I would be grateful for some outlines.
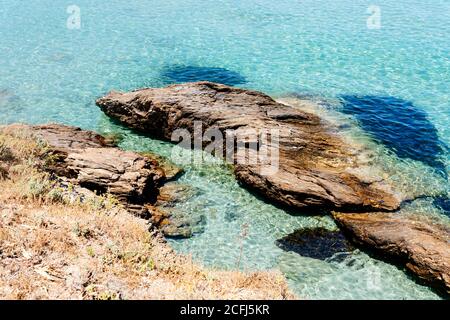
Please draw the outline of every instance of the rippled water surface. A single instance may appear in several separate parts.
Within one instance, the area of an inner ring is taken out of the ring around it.
[[[320,112],[334,119],[344,133],[375,151],[377,165],[385,168],[393,182],[404,192],[417,195],[424,190],[432,197],[413,202],[404,209],[448,223],[448,186],[450,130],[450,0],[422,0],[376,1],[381,10],[381,29],[368,29],[366,23],[370,1],[350,0],[329,1],[311,0],[277,0],[217,1],[197,0],[71,1],[81,9],[81,30],[71,30],[66,27],[68,2],[56,0],[13,1],[0,0],[0,123],[25,122],[32,123],[61,122],[104,132],[119,131],[125,135],[122,148],[153,151],[170,157],[172,146],[136,134],[112,124],[95,106],[94,100],[111,89],[125,90],[192,80],[213,80],[263,91],[277,97],[292,93],[328,101]],[[180,182],[194,187],[196,195],[187,202],[177,205],[176,211],[202,216],[205,222],[204,231],[188,240],[170,241],[177,250],[189,253],[207,265],[229,268],[257,269],[278,268],[284,273],[299,296],[310,298],[438,298],[431,290],[415,283],[402,270],[357,251],[341,259],[317,260],[279,249],[274,242],[299,228],[320,226],[331,230],[336,228],[330,218],[318,216],[293,216],[260,200],[238,186],[228,168],[214,160],[200,167],[188,167]],[[370,136],[381,143],[375,144],[369,140]]]

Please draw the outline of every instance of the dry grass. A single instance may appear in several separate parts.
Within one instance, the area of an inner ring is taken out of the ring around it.
[[[7,299],[288,299],[295,298],[289,291],[282,275],[276,272],[247,273],[210,270],[193,263],[189,257],[178,255],[156,234],[149,234],[147,222],[127,213],[111,197],[99,197],[90,193],[84,201],[72,195],[80,190],[69,185],[60,190],[57,182],[41,170],[48,159],[44,157],[46,145],[27,135],[3,130],[0,135],[0,298]]]

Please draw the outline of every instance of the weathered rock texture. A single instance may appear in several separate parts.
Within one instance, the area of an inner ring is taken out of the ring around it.
[[[8,130],[24,130],[30,132],[39,139],[46,143],[48,150],[46,156],[47,162],[45,168],[59,176],[68,178],[83,187],[101,193],[109,193],[126,205],[128,209],[141,216],[146,216],[150,214],[146,208],[146,204],[156,201],[159,187],[165,178],[164,170],[160,168],[158,162],[136,153],[123,151],[115,147],[103,137],[91,131],[86,131],[79,128],[55,124],[31,126],[20,125],[10,126]]]
[[[375,179],[355,173],[359,168],[354,151],[339,138],[329,133],[325,124],[316,116],[293,107],[278,103],[268,96],[258,92],[240,89],[207,82],[180,84],[158,89],[144,89],[127,93],[112,92],[97,101],[97,105],[108,115],[131,127],[160,139],[171,140],[172,133],[177,129],[184,128],[194,133],[194,121],[201,121],[204,129],[217,128],[223,133],[232,131],[238,137],[253,129],[259,132],[275,129],[279,130],[279,170],[274,174],[263,171],[264,163],[250,164],[237,163],[234,168],[237,179],[248,187],[277,203],[296,208],[336,209],[353,212],[396,210],[399,206],[400,200],[381,179]],[[234,157],[235,161],[240,148],[248,148],[248,143],[239,143],[239,139]],[[262,142],[257,138],[256,149],[261,148]],[[269,151],[271,146],[266,146]]]
[[[420,221],[412,217],[400,216],[393,213],[342,214],[336,213],[333,215],[338,225],[354,239],[357,243],[375,250],[388,257],[394,258],[404,263],[409,270],[423,280],[433,285],[443,289],[450,295],[450,231],[443,226],[431,225]]]

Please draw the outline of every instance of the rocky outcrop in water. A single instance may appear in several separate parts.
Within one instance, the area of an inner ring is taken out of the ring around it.
[[[425,281],[449,291],[449,240],[448,231],[410,218],[384,212],[398,210],[402,198],[392,191],[382,177],[370,176],[370,164],[361,163],[361,151],[330,132],[335,128],[315,115],[295,107],[279,103],[262,93],[206,82],[171,85],[160,89],[144,89],[126,93],[112,92],[97,101],[97,105],[108,115],[135,129],[161,139],[171,140],[173,133],[180,128],[188,130],[193,136],[204,135],[207,128],[215,128],[224,134],[232,131],[234,136],[238,137],[233,156],[234,170],[237,179],[249,188],[256,191],[273,202],[297,209],[333,210],[348,213],[334,214],[335,219],[341,228],[359,244],[381,252],[385,256],[402,261],[409,270]],[[279,147],[278,170],[267,175],[262,168],[265,162],[239,163],[242,148],[250,153],[260,151],[266,143],[271,150],[271,142],[263,141],[259,136],[239,142],[239,137],[245,137],[245,133],[252,130],[273,130],[279,130]],[[335,241],[331,235],[327,234],[311,240],[311,235],[300,232],[277,242],[286,249],[308,254],[316,239],[319,246],[328,241]],[[202,132],[196,132],[195,121],[201,121],[203,125]],[[345,239],[337,237],[344,244]],[[373,212],[359,214],[354,212]],[[205,148],[206,143],[199,146]]]
[[[405,265],[407,269],[424,281],[444,290],[450,295],[450,230],[442,226],[432,225],[423,222],[411,216],[401,216],[391,213],[378,213],[350,214],[334,213],[334,217],[339,226],[359,244],[374,250],[389,258],[393,258]]]
[[[203,215],[174,214],[168,209],[159,207],[155,207],[152,211],[152,215],[150,220],[152,224],[152,228],[156,228],[167,238],[180,239],[191,238],[194,234],[203,232],[203,229],[205,220]]]
[[[394,210],[398,208],[401,200],[390,189],[383,179],[370,177],[365,174],[357,160],[358,151],[327,131],[328,125],[316,116],[293,107],[278,103],[268,96],[261,93],[208,82],[199,82],[171,86],[157,89],[144,89],[126,93],[112,92],[97,101],[97,105],[108,115],[135,129],[161,139],[170,140],[175,130],[182,128],[195,135],[199,134],[195,129],[195,121],[201,121],[203,125],[202,134],[208,129],[215,128],[225,135],[231,133],[237,139],[236,147],[232,155],[236,177],[243,184],[275,203],[299,209],[317,209],[322,210],[335,209],[352,212]],[[274,150],[278,150],[277,171],[265,170],[267,157],[256,162],[240,161],[243,154],[247,157],[262,150]],[[272,141],[262,141],[259,132],[278,132],[279,145]],[[248,132],[258,132],[256,136],[248,139]]]

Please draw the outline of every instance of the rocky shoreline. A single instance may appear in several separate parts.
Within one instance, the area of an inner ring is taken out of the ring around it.
[[[96,102],[106,114],[120,121],[125,125],[160,139],[171,140],[172,132],[181,128],[196,135],[194,121],[201,121],[221,132],[233,131],[237,136],[250,130],[279,129],[279,170],[268,175],[263,169],[264,163],[236,163],[234,167],[235,177],[246,187],[255,191],[271,202],[302,212],[330,213],[343,232],[358,246],[377,251],[389,259],[398,260],[421,280],[450,294],[450,238],[448,228],[430,225],[396,213],[403,199],[382,179],[368,175],[367,164],[359,161],[358,152],[328,131],[330,125],[315,115],[293,107],[278,103],[265,94],[206,82],[170,86],[162,89],[144,89],[128,93],[113,92]],[[56,124],[38,126],[10,125],[1,130],[29,131],[47,145],[46,159],[50,159],[45,168],[52,173],[84,188],[100,193],[112,194],[130,213],[147,219],[167,237],[190,237],[194,229],[201,226],[201,221],[190,221],[188,217],[172,219],[170,212],[171,203],[188,199],[191,191],[172,181],[181,173],[177,167],[165,164],[157,156],[119,150],[112,141],[93,132]],[[321,234],[328,241],[346,241],[337,235]],[[236,160],[240,155],[240,149],[248,148],[248,144],[238,145],[232,156]],[[300,234],[302,243],[312,235]],[[306,248],[313,256],[316,245]],[[256,145],[258,150],[263,147],[257,138]]]
[[[149,231],[149,222],[131,213],[129,205],[143,202],[127,197],[126,186],[135,184],[137,179],[144,185],[154,186],[154,173],[161,172],[157,165],[135,153],[128,153],[109,146],[111,137],[104,138],[92,132],[59,125],[32,126],[13,125],[0,128],[0,295],[1,299],[28,300],[65,299],[74,300],[129,300],[180,299],[184,300],[225,299],[297,299],[289,289],[284,277],[278,271],[245,272],[210,269],[195,262],[188,256],[175,252],[158,231]],[[110,158],[92,157],[100,152],[105,155],[121,154],[112,164]],[[95,180],[95,184],[78,185],[89,176],[88,181]],[[71,156],[76,156],[82,160],[76,164]],[[98,192],[99,187],[104,187],[105,193]],[[112,196],[107,190],[115,192],[116,196]],[[174,171],[167,167],[167,174]],[[149,196],[157,189],[150,189]],[[68,170],[72,174],[63,176]],[[106,167],[105,172],[99,167]]]
[[[357,151],[329,132],[327,123],[313,114],[277,102],[262,93],[205,82],[169,86],[165,88],[148,88],[126,93],[112,92],[97,101],[97,105],[108,115],[127,126],[160,139],[170,140],[174,131],[183,128],[195,135],[195,121],[201,121],[223,133],[232,130],[236,136],[250,129],[262,130],[276,128],[280,130],[279,145],[279,169],[275,174],[265,175],[258,164],[241,165],[237,161],[234,167],[236,178],[248,188],[254,190],[274,203],[300,210],[335,212],[332,217],[357,245],[379,251],[389,258],[400,259],[407,269],[427,283],[450,294],[449,233],[448,229],[429,226],[398,216],[381,212],[394,212],[399,209],[403,199],[381,178],[367,175],[367,165],[359,162]],[[239,153],[239,144],[234,157]],[[256,140],[258,147],[261,142]]]

